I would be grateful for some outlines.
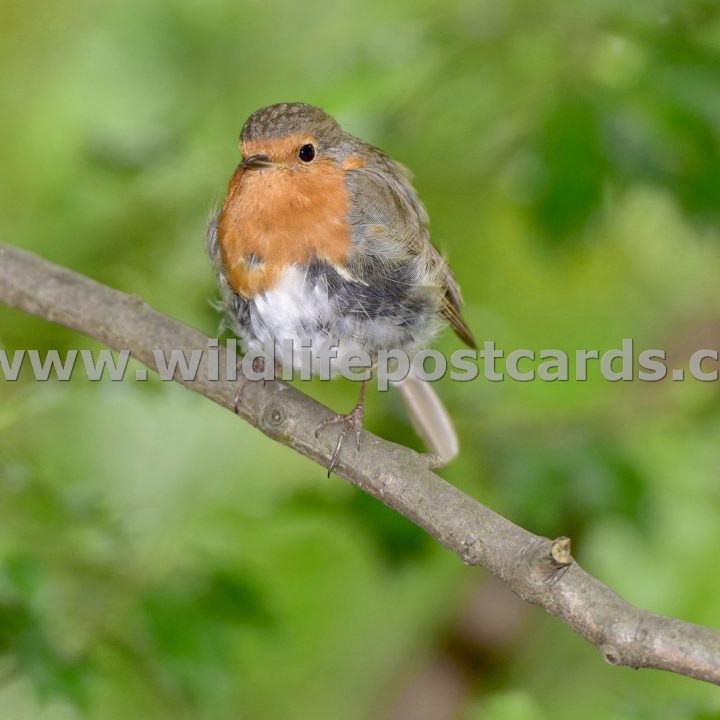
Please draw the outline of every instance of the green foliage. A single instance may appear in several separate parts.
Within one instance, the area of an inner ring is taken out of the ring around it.
[[[238,159],[235,140],[245,116],[262,105],[291,99],[317,103],[412,169],[431,216],[434,239],[449,255],[467,300],[467,319],[480,340],[494,339],[500,348],[610,349],[632,336],[638,348],[665,347],[680,367],[693,349],[717,346],[720,215],[720,10],[712,0],[655,0],[649,3],[461,0],[355,4],[178,0],[174,2],[34,3],[0,0],[0,226],[3,238],[124,290],[212,334],[219,321],[208,300],[217,296],[203,247],[205,223]],[[69,383],[0,384],[0,718],[347,719],[381,717],[408,673],[432,653],[464,604],[466,588],[484,577],[432,543],[415,527],[207,402],[167,383],[88,384],[80,376]],[[718,626],[720,501],[717,488],[719,408],[713,383],[607,383],[594,372],[586,382],[440,384],[462,435],[463,455],[444,472],[448,479],[535,532],[572,535],[579,560],[630,600],[658,612]],[[720,712],[713,690],[683,678],[611,668],[561,624],[532,609],[527,628],[486,679],[472,663],[461,718],[712,718]],[[98,347],[89,339],[0,307],[1,348]],[[396,396],[371,395],[367,427],[390,439],[418,447]],[[310,392],[337,408],[351,406],[354,387],[314,383]],[[457,348],[448,335],[440,347]]]

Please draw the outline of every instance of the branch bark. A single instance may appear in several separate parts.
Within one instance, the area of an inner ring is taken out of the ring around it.
[[[571,557],[568,538],[549,540],[520,528],[432,473],[427,457],[363,431],[361,450],[348,443],[334,472],[415,523],[469,565],[482,565],[509,585],[522,598],[546,609],[599,649],[605,660],[614,665],[665,670],[720,685],[720,631],[647,612],[632,606],[605,585],[585,572]],[[202,333],[153,310],[135,296],[122,293],[17,248],[0,244],[0,301],[98,339],[116,350],[129,349],[132,355],[153,370],[157,370],[153,350],[161,350],[167,357],[172,349],[207,350],[208,338]],[[313,429],[332,411],[280,380],[266,383],[247,383],[238,414],[269,437],[327,467],[334,447],[332,432],[316,440]],[[203,356],[196,379],[189,382],[176,375],[175,380],[229,410],[233,410],[238,383],[208,380],[207,352]],[[226,357],[220,348],[221,368]]]

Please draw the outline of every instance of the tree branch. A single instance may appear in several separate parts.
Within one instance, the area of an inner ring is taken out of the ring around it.
[[[485,566],[526,600],[545,608],[598,648],[607,662],[630,667],[662,669],[720,685],[720,632],[637,609],[587,573],[571,558],[568,538],[551,541],[520,528],[451,485],[431,471],[427,457],[363,431],[361,450],[349,444],[341,453],[336,473],[415,523],[468,564]],[[0,301],[82,332],[118,350],[128,349],[135,358],[156,371],[153,350],[161,350],[167,358],[171,350],[207,350],[207,336],[152,309],[136,297],[115,290],[21,250],[0,243]],[[313,429],[332,411],[280,380],[266,383],[247,383],[239,414],[269,437],[327,467],[333,448],[332,434],[316,440]],[[233,410],[238,383],[208,380],[207,352],[203,356],[196,380],[174,379],[225,408]],[[220,348],[221,368],[225,360],[224,350]]]

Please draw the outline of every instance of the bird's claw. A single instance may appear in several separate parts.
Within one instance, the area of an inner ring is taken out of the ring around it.
[[[315,437],[318,438],[321,432],[330,425],[339,424],[344,424],[345,426],[340,433],[328,467],[328,478],[336,466],[338,461],[341,449],[351,430],[355,430],[357,448],[359,452],[363,425],[364,409],[362,404],[358,404],[350,413],[344,414],[338,414],[319,423],[315,431]]]
[[[249,380],[247,377],[243,377],[234,398],[234,410],[235,414],[240,414],[240,408],[244,392],[248,384],[253,381]],[[266,383],[264,378],[260,381],[264,387]]]
[[[256,382],[243,375],[234,399],[234,410],[235,414],[240,414],[239,411],[243,394],[249,382]],[[263,373],[265,368],[264,358],[260,357],[253,358],[252,367],[253,371],[257,373]],[[260,381],[264,388],[266,384],[266,379],[264,376]],[[242,360],[238,360],[238,369],[241,370]],[[276,366],[276,376],[277,374],[277,364]]]

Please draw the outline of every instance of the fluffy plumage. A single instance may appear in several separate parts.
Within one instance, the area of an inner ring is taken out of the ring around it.
[[[444,321],[450,324],[462,340],[474,348],[474,338],[460,314],[461,298],[459,288],[445,260],[430,242],[426,212],[411,184],[407,170],[376,148],[342,130],[336,121],[317,107],[294,103],[270,106],[253,113],[242,128],[240,147],[246,160],[237,169],[230,182],[224,204],[209,226],[209,248],[233,327],[249,349],[273,340],[280,354],[285,340],[320,342],[330,338],[339,339],[342,349],[360,346],[374,357],[380,349],[401,349],[411,354],[428,345]],[[315,156],[308,163],[301,159],[300,147],[311,145]],[[297,358],[282,357],[282,362],[298,365]],[[432,407],[427,402],[416,407]]]

